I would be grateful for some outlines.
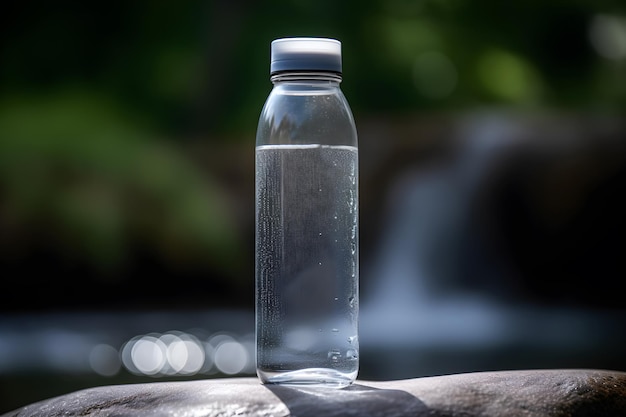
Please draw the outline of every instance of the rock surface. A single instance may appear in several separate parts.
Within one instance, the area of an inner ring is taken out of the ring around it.
[[[553,369],[470,373],[390,381],[361,381],[343,390],[263,386],[254,378],[232,378],[175,382],[164,382],[96,387],[71,393],[32,404],[0,416],[99,416],[198,416],[276,416],[444,416],[448,417],[495,416],[626,416],[626,373],[605,370]]]

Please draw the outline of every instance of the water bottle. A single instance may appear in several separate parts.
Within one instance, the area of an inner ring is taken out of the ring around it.
[[[256,209],[255,229],[256,247],[256,351],[257,373],[262,383],[340,388],[350,385],[357,378],[359,359],[358,332],[358,157],[357,134],[352,113],[340,87],[342,79],[341,43],[335,39],[317,38],[284,38],[274,40],[271,45],[270,78],[274,86],[263,107],[257,129],[255,187]]]

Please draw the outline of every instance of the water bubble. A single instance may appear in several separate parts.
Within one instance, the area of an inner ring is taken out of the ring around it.
[[[349,360],[357,360],[358,358],[358,354],[356,350],[354,349],[350,349],[346,351],[346,358]]]
[[[353,343],[354,345],[357,341],[357,336],[351,336],[347,338],[348,343],[352,345]]]
[[[356,300],[355,301],[355,297],[351,296],[353,297],[349,297],[348,302],[349,300],[349,306],[352,308],[354,308]]]
[[[336,363],[340,361],[341,357],[341,352],[337,349],[333,349],[328,352],[328,358],[329,360],[330,358],[331,362]]]
[[[334,297],[334,301],[338,301],[338,297]]]
[[[331,333],[337,334],[339,331],[339,329],[335,328],[334,327],[331,331],[333,332]]]

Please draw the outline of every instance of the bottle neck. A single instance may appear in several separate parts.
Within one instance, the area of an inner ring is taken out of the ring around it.
[[[272,74],[270,78],[271,82],[275,84],[285,82],[314,82],[338,84],[342,81],[342,76],[340,73],[330,72],[324,72],[318,71],[314,72],[294,71],[286,71],[278,73]]]

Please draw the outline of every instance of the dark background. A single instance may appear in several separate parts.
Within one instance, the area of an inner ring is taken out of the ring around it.
[[[247,348],[254,325],[254,137],[258,116],[269,91],[269,46],[272,39],[287,36],[319,36],[339,38],[343,43],[344,91],[353,110],[360,138],[361,379],[387,379],[483,370],[555,367],[590,367],[626,370],[624,324],[626,305],[623,298],[626,166],[626,6],[618,1],[375,0],[371,1],[297,1],[5,2],[0,19],[0,411],[88,386],[172,379],[221,377],[222,370],[146,376],[122,366],[100,374],[85,363],[98,344],[120,351],[135,336],[181,331],[206,343],[225,331]],[[250,364],[236,375],[253,375]]]

